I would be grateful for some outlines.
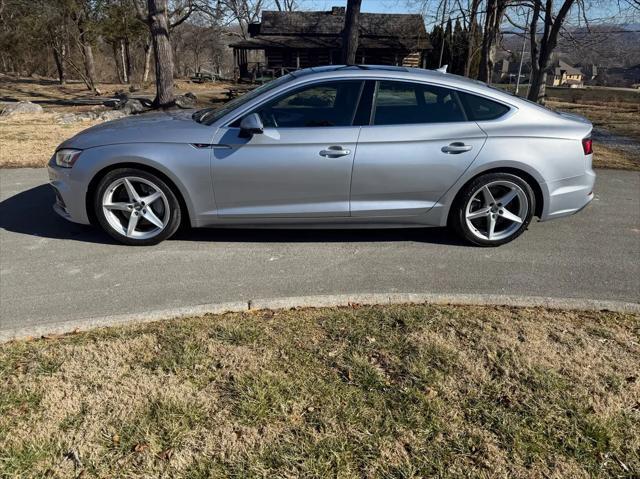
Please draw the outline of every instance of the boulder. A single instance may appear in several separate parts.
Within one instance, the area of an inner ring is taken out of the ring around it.
[[[4,117],[8,117],[21,114],[40,114],[44,112],[43,108],[39,105],[31,102],[25,101],[14,103],[6,103],[3,107],[0,116]]]
[[[109,121],[125,117],[127,114],[122,110],[111,110],[109,111],[105,111],[98,115],[98,118],[104,121]]]
[[[194,94],[189,92],[183,95],[176,97],[175,103],[178,107],[186,109],[196,108],[196,102],[197,98]]]
[[[124,103],[120,103],[117,110],[125,113],[126,114],[131,114],[143,112],[145,109],[141,102],[136,99],[127,99]]]

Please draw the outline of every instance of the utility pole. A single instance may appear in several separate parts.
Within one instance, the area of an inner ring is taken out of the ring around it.
[[[521,52],[521,56],[519,66],[518,73],[515,90],[515,95],[518,95],[520,80],[522,69],[524,56],[526,47],[527,31],[526,27],[529,23],[529,16],[530,12],[527,10],[527,15],[525,23],[525,27],[523,31],[523,42]]]
[[[444,28],[445,22],[445,15],[447,11],[447,0],[444,0],[442,15],[441,26],[442,37],[440,53],[438,67],[442,67],[443,54],[445,41],[445,26]]]

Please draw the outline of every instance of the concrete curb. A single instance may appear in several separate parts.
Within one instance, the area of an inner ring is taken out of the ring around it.
[[[105,316],[53,323],[32,327],[4,330],[0,330],[0,343],[15,340],[38,337],[45,335],[56,335],[79,331],[84,331],[96,328],[150,322],[209,314],[218,314],[230,312],[243,312],[253,310],[348,306],[356,304],[364,305],[413,304],[504,306],[519,307],[542,307],[552,309],[564,309],[594,311],[609,311],[640,314],[640,303],[588,299],[476,294],[390,293],[386,294],[365,294],[321,295],[260,299],[246,301],[205,304],[143,313]]]

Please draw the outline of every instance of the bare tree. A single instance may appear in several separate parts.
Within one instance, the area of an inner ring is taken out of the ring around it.
[[[173,77],[174,69],[173,54],[169,38],[170,30],[183,23],[195,10],[195,3],[190,0],[178,5],[171,13],[168,8],[167,0],[146,0],[146,12],[141,3],[135,2],[138,18],[148,25],[152,41],[155,61],[156,85],[156,96],[153,103],[154,107],[166,108],[175,105],[175,97],[173,89]]]
[[[77,42],[80,47],[82,53],[84,65],[84,73],[82,77],[89,90],[99,93],[97,89],[96,71],[92,45],[93,41],[93,37],[91,23],[90,19],[92,6],[90,1],[86,0],[80,0],[76,4],[72,14],[73,21],[76,25],[78,32]]]
[[[355,64],[359,38],[359,20],[361,4],[362,0],[348,0],[346,9],[345,22],[342,34],[342,39],[343,43],[342,48],[342,52],[343,62],[346,64]]]
[[[551,55],[557,44],[559,33],[566,19],[569,12],[576,2],[576,0],[564,0],[557,12],[554,7],[554,0],[545,0],[544,5],[542,0],[533,0],[533,11],[529,27],[530,36],[532,67],[529,93],[527,98],[532,101],[543,101],[541,91],[543,85],[545,81],[545,74],[550,62]],[[542,36],[538,34],[539,21],[543,23],[543,29]]]
[[[244,39],[249,38],[248,25],[258,21],[264,5],[264,0],[220,0],[217,4],[215,8],[209,8],[205,11],[211,16],[218,18],[224,14],[231,18],[229,20],[237,22],[240,30],[239,35]]]
[[[469,77],[470,75],[474,52],[475,40],[477,33],[477,25],[478,27],[477,18],[479,5],[481,0],[471,0],[471,3],[469,11],[468,30],[464,70],[464,75]]]
[[[491,84],[493,68],[497,46],[500,38],[500,29],[509,0],[487,0],[486,7],[485,20],[478,79]]]
[[[297,7],[296,0],[275,0],[275,4],[278,11],[289,11],[287,12],[295,11]]]

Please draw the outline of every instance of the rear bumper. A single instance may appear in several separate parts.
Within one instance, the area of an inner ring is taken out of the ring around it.
[[[84,184],[74,180],[72,177],[72,168],[61,168],[56,166],[50,162],[48,166],[48,172],[50,183],[54,190],[56,197],[56,201],[53,206],[54,211],[67,220],[77,223],[84,224],[90,224],[87,213],[85,200],[86,192]]]
[[[587,170],[584,175],[565,179],[547,183],[549,195],[540,221],[544,221],[567,216],[574,214],[582,210],[592,201],[594,196],[593,189],[596,176],[594,170]]]

